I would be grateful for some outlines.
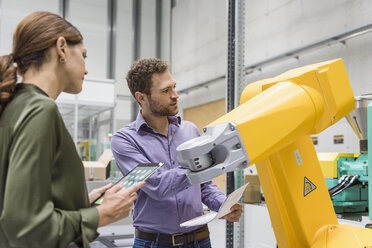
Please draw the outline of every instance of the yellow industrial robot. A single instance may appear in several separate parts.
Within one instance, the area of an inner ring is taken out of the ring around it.
[[[223,116],[204,128],[204,134],[181,145],[177,148],[180,163],[189,169],[187,174],[190,181],[195,184],[205,182],[221,174],[256,164],[259,177],[277,242],[279,248],[291,247],[360,247],[364,248],[372,247],[372,229],[343,225],[339,225],[310,135],[317,134],[335,123],[355,108],[354,97],[342,59],[338,59],[291,70],[276,77],[249,84],[242,93],[240,106]]]

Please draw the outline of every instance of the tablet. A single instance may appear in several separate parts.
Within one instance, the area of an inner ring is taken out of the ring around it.
[[[142,163],[144,164],[139,164],[128,173],[124,176],[114,183],[114,185],[123,182],[123,186],[121,190],[124,190],[128,188],[138,182],[144,181],[152,175],[162,166],[163,166],[163,163]],[[98,205],[102,203],[104,196],[105,195],[102,195],[96,200],[92,203]]]

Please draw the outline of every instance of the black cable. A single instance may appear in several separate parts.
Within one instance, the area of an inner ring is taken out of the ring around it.
[[[338,183],[332,187],[327,190],[330,191],[334,189],[335,187],[339,186],[342,181],[344,181],[345,177],[346,177],[348,176],[344,175],[338,180]]]
[[[353,176],[353,177],[348,184],[347,183],[344,187],[337,191],[332,194],[331,197],[333,197],[338,194],[342,192],[348,188],[349,188],[355,185],[360,183],[358,179],[359,177],[359,175],[357,175]]]
[[[346,176],[344,179],[344,180],[331,190],[329,190],[329,193],[331,197],[334,193],[335,192],[339,190],[344,187],[345,184],[349,181],[350,177],[351,176]]]

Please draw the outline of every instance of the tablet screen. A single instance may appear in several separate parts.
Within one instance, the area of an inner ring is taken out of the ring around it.
[[[121,190],[124,190],[128,188],[138,182],[143,181],[144,181],[149,177],[158,169],[164,164],[162,163],[147,163],[143,164],[140,164],[133,168],[130,172],[114,183],[115,184],[122,182],[123,186]],[[101,204],[103,200],[104,196],[100,196],[95,202],[94,200],[94,204]]]

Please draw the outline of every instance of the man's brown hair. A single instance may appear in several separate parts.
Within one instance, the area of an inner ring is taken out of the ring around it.
[[[150,90],[152,85],[152,81],[151,79],[152,75],[158,73],[162,73],[168,70],[169,64],[166,62],[156,58],[149,58],[145,59],[141,59],[133,63],[130,70],[128,71],[126,79],[129,88],[133,96],[135,97],[135,92],[140,92],[150,96]]]

